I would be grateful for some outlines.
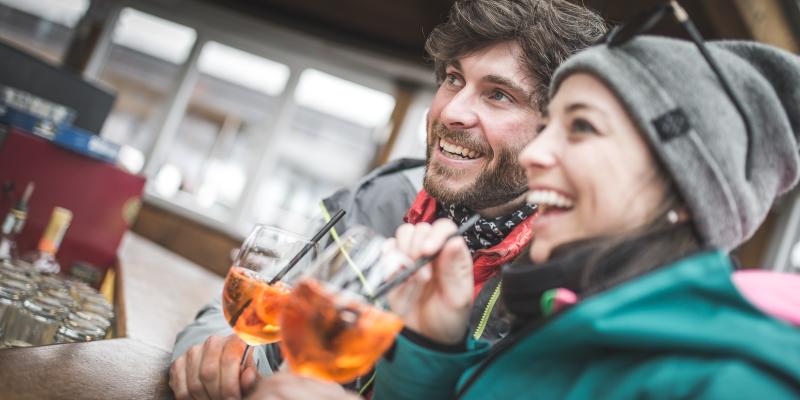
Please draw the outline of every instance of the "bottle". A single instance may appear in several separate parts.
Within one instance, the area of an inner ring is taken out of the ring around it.
[[[22,196],[16,204],[9,211],[0,229],[0,260],[10,260],[18,258],[16,241],[17,237],[23,228],[27,217],[27,204],[34,189],[34,182],[29,182]]]
[[[68,228],[73,215],[71,211],[60,207],[55,207],[50,220],[39,242],[37,249],[26,257],[26,261],[30,262],[38,272],[49,273],[58,273],[60,270],[60,266],[56,260],[55,255]]]

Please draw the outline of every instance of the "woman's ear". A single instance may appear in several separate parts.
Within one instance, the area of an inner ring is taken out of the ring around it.
[[[686,222],[690,220],[690,215],[688,211],[685,206],[682,206],[670,209],[666,214],[666,218],[669,223],[672,224],[682,223]]]

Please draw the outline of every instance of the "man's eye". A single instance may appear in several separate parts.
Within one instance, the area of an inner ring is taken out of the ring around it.
[[[577,118],[572,121],[571,126],[571,132],[578,133],[597,133],[596,129],[591,123],[584,119],[580,118]]]
[[[460,81],[459,77],[455,74],[452,73],[448,73],[445,78],[445,82],[449,85],[453,85],[460,86]]]
[[[498,90],[496,90],[491,93],[489,97],[491,100],[498,101],[510,101],[511,99],[510,97],[503,92]]]

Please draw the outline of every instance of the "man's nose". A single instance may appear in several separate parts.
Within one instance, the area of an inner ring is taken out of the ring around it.
[[[444,107],[440,115],[440,120],[444,125],[450,129],[464,129],[469,128],[477,124],[478,120],[477,111],[477,100],[472,90],[468,88],[463,88],[451,98],[449,102]]]

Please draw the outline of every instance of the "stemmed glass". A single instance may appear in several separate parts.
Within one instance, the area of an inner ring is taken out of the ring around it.
[[[243,357],[244,360],[251,345],[259,345],[273,343],[280,339],[279,313],[293,281],[312,257],[308,255],[299,261],[299,265],[287,272],[274,282],[276,275],[307,246],[311,245],[316,248],[316,244],[303,237],[271,226],[257,225],[242,245],[226,277],[222,297],[223,314],[233,330],[248,346]]]
[[[384,309],[381,299],[373,300],[376,289],[400,271],[412,267],[413,262],[389,244],[386,239],[364,227],[354,227],[325,250],[319,258],[308,267],[298,279],[291,292],[284,300],[280,321],[282,339],[280,344],[282,352],[290,368],[297,373],[342,383],[348,382],[368,372],[379,358],[392,344],[396,335],[403,327],[402,319]]]

